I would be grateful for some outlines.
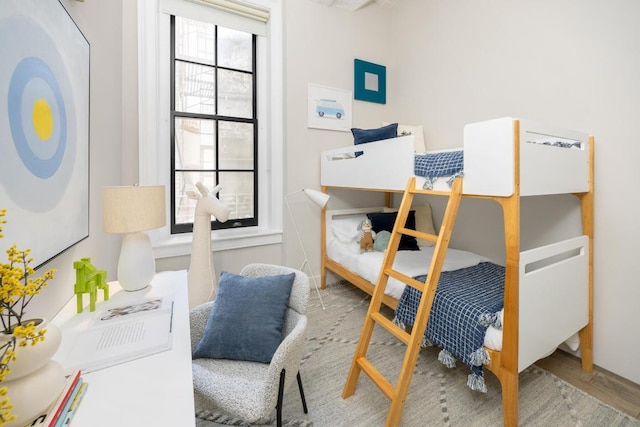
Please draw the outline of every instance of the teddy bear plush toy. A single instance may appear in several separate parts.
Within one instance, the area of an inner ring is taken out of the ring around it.
[[[360,245],[360,252],[369,251],[374,251],[374,241],[376,236],[376,232],[372,230],[372,225],[370,219],[366,219],[359,224],[358,231],[359,229],[357,241]]]

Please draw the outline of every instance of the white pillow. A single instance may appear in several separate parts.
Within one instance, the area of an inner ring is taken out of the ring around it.
[[[426,147],[424,139],[423,129],[423,125],[417,125],[415,126],[398,124],[397,134],[400,136],[404,133],[413,135],[415,139],[415,153],[422,153],[426,152]],[[383,127],[391,123],[388,122],[383,122]]]
[[[330,233],[338,240],[343,243],[350,243],[356,241],[358,233],[358,225],[367,218],[365,214],[358,214],[356,215],[351,215],[340,218],[336,218],[327,221],[327,227]]]
[[[500,351],[502,348],[502,329],[497,329],[493,326],[489,326],[486,331],[484,339],[484,346],[494,350]],[[504,308],[498,314],[503,325],[504,319]]]

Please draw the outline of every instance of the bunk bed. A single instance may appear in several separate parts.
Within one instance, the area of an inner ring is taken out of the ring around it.
[[[577,332],[579,336],[583,370],[592,371],[593,160],[593,137],[583,133],[529,121],[505,117],[464,126],[463,149],[453,151],[463,159],[462,170],[438,167],[424,175],[416,169],[420,155],[415,153],[413,137],[407,136],[326,151],[321,154],[321,183],[323,191],[328,192],[335,188],[386,192],[388,206],[391,192],[407,192],[407,182],[423,190],[424,194],[449,195],[452,178],[462,177],[461,197],[490,198],[502,207],[504,221],[505,251],[502,274],[502,311],[493,314],[501,317],[502,322],[488,321],[484,326],[502,326],[501,348],[485,347],[487,356],[486,367],[496,375],[502,386],[504,425],[517,425],[518,374]],[[572,193],[580,199],[583,235],[524,251],[520,247],[520,201],[522,197]],[[326,286],[326,271],[331,271],[373,296],[377,281],[368,277],[343,258],[338,257],[329,249],[339,220],[369,213],[370,209],[324,210],[322,221],[322,288]],[[458,263],[458,251],[445,247],[446,255],[443,271],[447,271],[447,261],[461,269],[487,264],[487,260],[463,252],[464,263]],[[398,312],[405,311],[406,289],[399,299],[397,287],[384,280],[385,293],[381,301]],[[396,263],[410,275],[417,278],[424,275],[406,267],[398,257]],[[429,271],[429,257],[422,271]],[[407,256],[398,251],[394,256]]]

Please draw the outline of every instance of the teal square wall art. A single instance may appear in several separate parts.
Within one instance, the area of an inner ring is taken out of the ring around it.
[[[358,59],[354,59],[354,99],[382,104],[386,104],[386,67],[381,65],[365,61]]]

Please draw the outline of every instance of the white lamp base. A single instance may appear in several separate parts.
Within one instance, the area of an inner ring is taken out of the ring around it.
[[[118,280],[122,288],[127,291],[134,291],[142,289],[149,285],[155,273],[155,261],[149,237],[145,232],[135,232],[127,235],[123,241],[118,264]]]

